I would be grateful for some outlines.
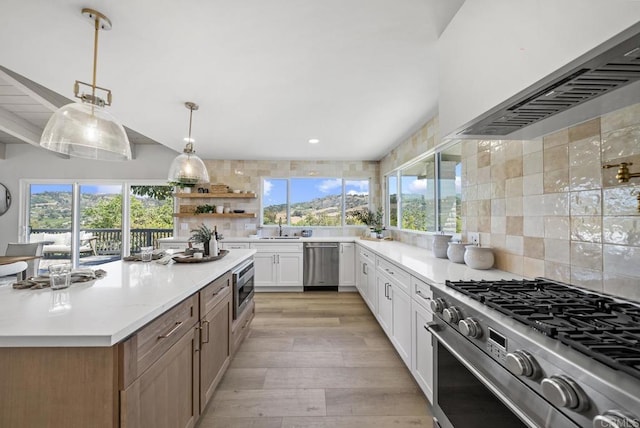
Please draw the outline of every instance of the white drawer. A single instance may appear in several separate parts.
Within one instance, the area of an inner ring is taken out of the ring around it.
[[[410,294],[410,288],[411,278],[409,274],[405,271],[394,264],[378,256],[376,264],[379,272],[386,274],[389,278],[393,279],[395,284],[401,288],[408,294]]]
[[[278,253],[293,252],[303,252],[303,243],[283,243],[279,242],[269,243],[251,243],[250,248],[256,249],[258,253],[259,252],[274,252]]]
[[[250,243],[246,242],[224,242],[223,240],[222,245],[222,249],[249,249],[250,247]]]
[[[361,247],[359,247],[359,255],[369,260],[373,263],[375,259],[375,255],[371,252],[368,250]]]
[[[419,279],[412,276],[411,278],[412,292],[412,299],[418,303],[430,312],[432,312],[430,305],[433,295],[432,290],[430,285],[423,281]]]

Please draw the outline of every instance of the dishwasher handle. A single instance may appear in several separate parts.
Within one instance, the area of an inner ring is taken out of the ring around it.
[[[338,248],[338,244],[336,243],[306,243],[304,248]]]

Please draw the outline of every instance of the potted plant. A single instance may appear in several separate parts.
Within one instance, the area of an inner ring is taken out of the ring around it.
[[[192,235],[188,240],[195,243],[202,243],[204,250],[204,256],[206,257],[210,255],[210,242],[214,236],[214,232],[204,224],[201,224],[198,228],[191,230]]]
[[[190,180],[186,178],[178,181],[170,181],[168,184],[176,189],[176,192],[191,193],[191,188],[192,188],[197,185],[197,181]]]
[[[349,217],[365,225],[369,226],[371,233],[371,237],[382,238],[382,231],[385,230],[383,223],[383,213],[381,209],[379,209],[375,212],[369,209],[364,208],[360,210],[353,211],[348,214]]]

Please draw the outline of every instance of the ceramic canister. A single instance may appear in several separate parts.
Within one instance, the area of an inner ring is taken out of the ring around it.
[[[473,245],[467,245],[466,250],[464,254],[464,262],[470,267],[474,269],[489,269],[493,266],[494,262],[494,257],[493,250],[488,247],[481,247]]]
[[[440,235],[433,235],[433,240],[432,247],[433,255],[438,258],[447,258],[447,253],[448,243],[452,237],[452,235],[438,234]]]
[[[451,262],[464,264],[464,256],[467,244],[469,243],[453,242],[448,242],[447,256]]]

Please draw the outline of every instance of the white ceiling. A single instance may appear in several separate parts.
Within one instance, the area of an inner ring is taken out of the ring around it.
[[[4,40],[0,65],[70,99],[74,80],[91,81],[93,28],[80,12],[83,7],[92,7],[107,15],[113,23],[113,30],[100,32],[98,85],[110,88],[115,96],[110,111],[126,126],[177,151],[183,150],[188,124],[188,111],[182,103],[192,100],[201,106],[194,114],[193,134],[197,153],[206,159],[378,159],[415,127],[437,112],[437,74],[435,41],[464,0],[144,0],[125,1],[85,0],[4,0],[0,20],[0,40]],[[320,138],[321,144],[309,145],[308,138]],[[34,117],[41,127],[41,110]]]

